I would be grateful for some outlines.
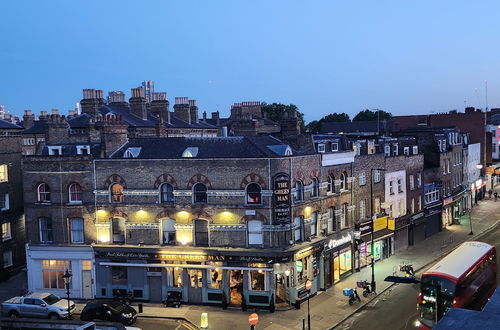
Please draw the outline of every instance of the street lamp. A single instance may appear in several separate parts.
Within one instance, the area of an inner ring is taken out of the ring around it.
[[[376,215],[374,212],[373,197],[373,171],[375,170],[379,172],[386,171],[386,169],[379,168],[377,169],[371,168],[370,171],[370,196],[371,196],[370,200],[371,208],[370,207],[371,215],[371,251],[371,284],[371,288],[372,292],[376,292],[376,285],[374,269],[374,239],[373,241],[374,235],[374,222]]]
[[[70,311],[70,293],[69,289],[71,281],[72,275],[68,270],[67,268],[65,272],[66,273],[62,276],[66,289],[67,298],[68,308],[68,318],[71,318]]]

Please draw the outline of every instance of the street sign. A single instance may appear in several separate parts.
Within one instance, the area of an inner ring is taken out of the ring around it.
[[[252,325],[256,325],[258,322],[258,315],[257,313],[253,313],[249,315],[248,320],[249,324]]]
[[[306,290],[311,290],[312,286],[312,282],[310,280],[306,280],[305,285]]]

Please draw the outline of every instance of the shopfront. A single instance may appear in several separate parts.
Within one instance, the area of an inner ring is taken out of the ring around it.
[[[408,228],[408,245],[411,246],[417,244],[425,239],[426,237],[425,233],[426,229],[426,223],[425,212],[424,211],[414,214],[410,218],[410,222]]]
[[[436,202],[425,206],[425,238],[429,237],[437,233],[442,230],[441,222],[442,216],[443,207],[441,202]]]
[[[96,262],[96,286],[98,298],[110,298],[116,295],[120,290],[132,292],[136,300],[153,301],[161,301],[165,299],[169,291],[178,291],[182,293],[182,301],[187,303],[200,304],[215,304],[230,305],[245,308],[246,306],[267,307],[274,303],[274,296],[278,288],[280,292],[280,299],[286,300],[286,284],[291,280],[284,278],[291,274],[284,268],[279,271],[282,264],[290,263],[292,258],[261,253],[261,256],[237,254],[228,251],[224,254],[216,250],[201,250],[188,252],[177,249],[163,249],[94,247]],[[276,275],[279,275],[280,284],[284,287],[275,285]],[[273,266],[278,270],[275,275]]]
[[[372,236],[372,223],[371,221],[360,224],[360,236],[361,242],[358,246],[360,268],[370,265],[373,256],[375,262],[376,261],[388,258],[394,253],[394,231],[389,228],[390,223],[388,217],[384,216],[376,219],[373,223],[373,239]],[[371,244],[373,240],[373,249]]]
[[[460,186],[455,189],[453,193],[449,196],[443,199],[442,223],[443,229],[447,225],[449,226],[455,224],[460,224],[460,218],[463,213],[463,203],[462,201],[466,191],[466,187]]]
[[[353,240],[353,232],[348,232],[346,233],[340,233],[325,242],[324,251],[324,278],[325,288],[328,288],[350,275],[351,275],[353,270],[355,257],[353,254],[352,244]]]
[[[393,220],[391,219],[388,220],[388,227],[390,230],[394,230],[394,244],[395,250],[403,250],[407,248],[409,244],[408,235],[408,229],[410,222],[410,215],[408,214],[397,218]]]

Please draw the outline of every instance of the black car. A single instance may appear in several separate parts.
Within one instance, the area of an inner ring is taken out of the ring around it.
[[[97,319],[100,320],[114,322],[119,322],[126,325],[129,325],[134,323],[137,317],[137,311],[132,307],[128,305],[122,303],[118,301],[107,301],[103,302],[91,302],[87,303],[81,313],[80,319],[83,321],[92,321]]]

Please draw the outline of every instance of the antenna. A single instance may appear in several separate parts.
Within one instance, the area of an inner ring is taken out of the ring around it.
[[[486,79],[485,81],[485,97],[486,105],[485,112],[489,111],[488,110],[488,85]]]
[[[477,102],[478,106],[480,103],[480,99],[479,95],[478,90],[479,89],[475,88],[475,92],[477,99],[478,104]]]

